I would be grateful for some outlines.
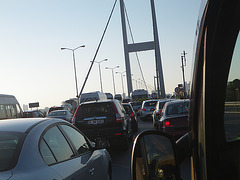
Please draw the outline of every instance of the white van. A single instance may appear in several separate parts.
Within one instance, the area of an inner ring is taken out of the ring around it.
[[[90,101],[104,100],[108,99],[107,98],[106,94],[98,91],[95,92],[83,93],[80,98],[80,103]]]
[[[16,98],[12,95],[0,94],[0,119],[6,119],[15,118],[19,118],[23,117],[23,112]]]

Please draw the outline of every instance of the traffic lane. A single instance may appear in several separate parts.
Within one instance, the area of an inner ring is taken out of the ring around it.
[[[110,153],[112,161],[112,179],[115,180],[130,180],[131,178],[130,166],[131,162],[131,155],[132,151],[133,141],[137,135],[141,132],[145,130],[152,130],[154,129],[151,120],[141,121],[139,117],[138,119],[138,128],[139,126],[138,132],[134,133],[133,136],[133,140],[131,141],[129,149],[124,151],[119,148],[115,147],[110,149]]]
[[[110,153],[112,161],[112,179],[115,180],[129,180],[131,179],[130,168],[131,160],[131,156],[133,143],[134,142],[132,141],[128,150],[124,151],[125,150],[120,150],[120,148],[114,148],[110,149]],[[181,163],[180,166],[181,177],[185,180],[190,180],[191,178],[190,163],[190,159],[187,159]],[[137,135],[141,132],[145,130],[153,130],[155,129],[153,126],[152,120],[145,120],[143,121],[139,119],[138,121],[138,125],[139,129],[137,133],[134,133],[133,138],[133,140],[134,140]]]

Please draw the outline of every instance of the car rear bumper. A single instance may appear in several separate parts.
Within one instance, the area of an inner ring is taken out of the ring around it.
[[[90,130],[79,130],[85,134],[91,141],[95,141],[98,138],[102,138],[107,139],[110,143],[110,144],[114,142],[115,141],[125,138],[127,136],[127,132],[122,129],[94,129]]]
[[[173,136],[175,140],[180,138],[182,136],[188,132],[188,127],[177,127],[179,128],[173,127],[175,128],[169,127],[164,127],[166,128],[162,128],[162,131],[167,133]]]

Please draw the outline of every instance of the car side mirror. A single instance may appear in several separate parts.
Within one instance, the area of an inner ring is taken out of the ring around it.
[[[98,149],[106,149],[110,147],[109,141],[107,139],[97,138],[95,142],[95,147],[93,148]]]
[[[141,133],[136,137],[134,141],[132,154],[131,159],[131,180],[149,180],[153,179],[162,180],[168,179],[169,180],[173,180],[180,179],[180,170],[179,165],[176,154],[176,144],[170,135],[160,131],[149,130]]]

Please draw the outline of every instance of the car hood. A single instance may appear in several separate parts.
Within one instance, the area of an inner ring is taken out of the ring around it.
[[[10,171],[6,171],[0,172],[0,179],[3,180],[7,180],[12,176],[12,172],[9,170]]]

